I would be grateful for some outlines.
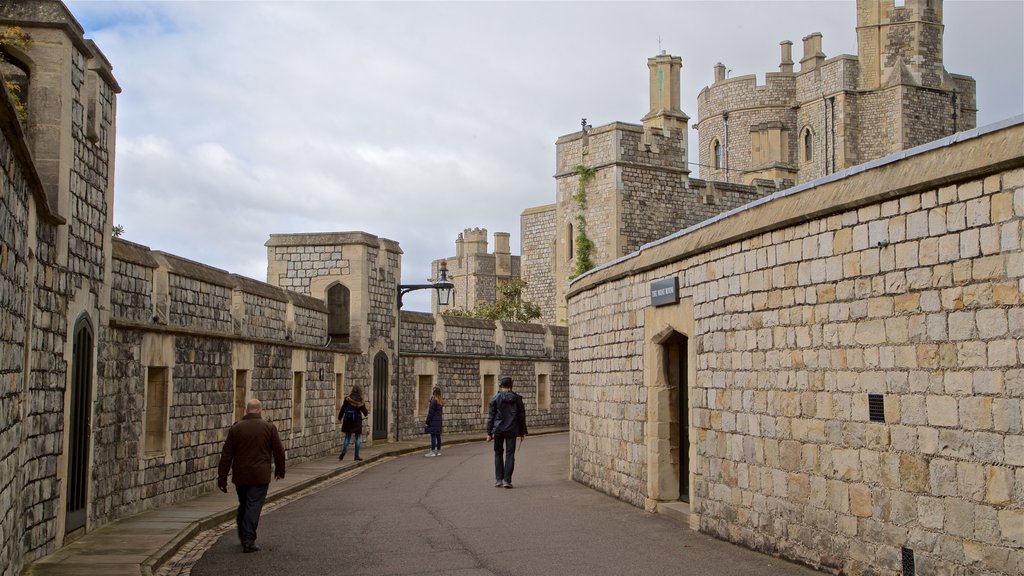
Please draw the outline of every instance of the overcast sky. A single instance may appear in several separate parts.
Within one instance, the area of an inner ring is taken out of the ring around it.
[[[554,201],[555,139],[578,130],[583,116],[595,127],[615,121],[637,123],[648,110],[646,59],[663,49],[682,58],[682,108],[696,123],[696,94],[713,80],[713,65],[721,60],[734,76],[778,71],[780,40],[794,41],[793,60],[802,58],[802,37],[821,31],[825,55],[855,54],[855,1],[500,2],[234,2],[118,1],[67,0],[67,5],[109,59],[123,91],[118,98],[115,223],[126,227],[125,239],[264,281],[269,234],[360,230],[394,240],[403,248],[403,283],[425,283],[432,259],[453,255],[456,235],[467,227],[486,227],[492,242],[494,231],[511,232],[513,254],[519,254],[521,211]],[[947,0],[944,5],[946,70],[976,78],[980,126],[1024,112],[1024,1]],[[429,310],[423,291],[407,297],[407,309]],[[691,162],[696,162],[695,131],[691,130]]]

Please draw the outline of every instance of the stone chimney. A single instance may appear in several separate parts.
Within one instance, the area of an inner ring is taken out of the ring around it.
[[[803,38],[803,49],[804,55],[800,62],[801,66],[801,72],[817,69],[823,62],[826,56],[822,51],[822,34],[818,31]]]
[[[680,110],[680,79],[681,57],[663,54],[648,59],[649,75],[650,111],[642,120],[644,128],[686,128],[689,117]]]
[[[792,48],[793,42],[786,40],[780,43],[781,51],[781,59],[779,67],[780,72],[786,74],[791,74],[794,70],[794,63],[792,59]]]
[[[506,232],[496,232],[494,235],[495,248],[494,252],[495,258],[495,272],[496,276],[503,277],[511,276],[511,262],[510,239],[510,234]]]
[[[714,66],[714,82],[717,83],[723,81],[726,77],[726,67],[723,63],[719,62]]]

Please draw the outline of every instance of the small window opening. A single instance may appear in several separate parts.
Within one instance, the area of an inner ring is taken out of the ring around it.
[[[145,418],[146,428],[144,449],[147,456],[159,456],[165,454],[168,424],[168,369],[164,367],[148,367],[147,372]]]
[[[813,149],[812,134],[810,129],[805,129],[803,137],[804,159],[805,162],[810,162],[813,158]]]
[[[432,394],[433,384],[433,375],[418,375],[418,382],[417,415],[426,415],[429,408],[429,401]]]
[[[491,374],[487,374],[483,376],[481,388],[482,398],[482,413],[487,414],[490,400],[495,395],[497,391],[495,383],[495,375]]]
[[[715,169],[721,169],[723,165],[722,158],[722,147],[720,143],[716,140],[713,144],[713,160]]]
[[[902,560],[903,576],[914,576],[916,572],[914,554],[913,550],[905,547],[902,547]]]
[[[550,391],[548,375],[546,374],[539,374],[537,377],[537,396],[538,410],[543,411],[550,411]]]
[[[873,422],[885,422],[884,397],[880,394],[868,394],[868,398],[869,420]]]
[[[301,435],[304,428],[304,395],[303,372],[293,372],[292,420],[292,431],[293,435]]]

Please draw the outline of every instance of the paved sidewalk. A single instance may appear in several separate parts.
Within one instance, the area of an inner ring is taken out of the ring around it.
[[[200,533],[234,519],[238,499],[230,489],[226,494],[216,490],[211,480],[212,492],[193,499],[165,506],[113,522],[89,533],[51,555],[38,560],[27,567],[24,574],[36,576],[151,576],[186,543]],[[283,499],[357,468],[385,458],[422,450],[429,447],[429,436],[409,441],[381,443],[361,449],[362,462],[355,462],[350,457],[340,462],[335,454],[289,466],[286,479],[272,482],[267,498],[267,504]],[[444,434],[444,445],[483,441],[483,434]],[[564,432],[567,427],[533,429],[531,435]]]

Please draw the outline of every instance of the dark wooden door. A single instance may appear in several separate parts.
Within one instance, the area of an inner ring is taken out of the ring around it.
[[[373,413],[372,436],[373,440],[388,439],[388,399],[389,377],[388,360],[385,353],[380,352],[374,357],[373,372]]]
[[[76,323],[73,340],[73,356],[71,370],[71,392],[67,454],[68,469],[67,478],[65,532],[68,533],[86,526],[87,499],[89,472],[90,429],[93,344],[93,333],[88,321],[84,317]]]

